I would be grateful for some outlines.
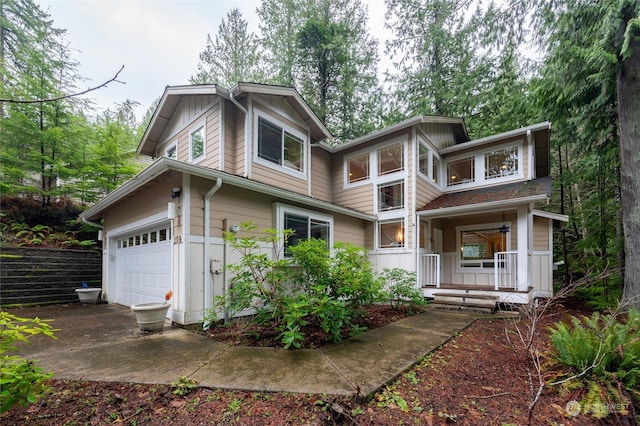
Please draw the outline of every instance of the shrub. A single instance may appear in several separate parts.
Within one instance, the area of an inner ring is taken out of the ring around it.
[[[0,412],[6,411],[17,404],[24,405],[35,402],[38,396],[48,389],[44,382],[52,377],[52,373],[45,373],[32,361],[26,360],[16,355],[6,355],[10,351],[18,351],[17,342],[28,342],[29,337],[40,334],[55,338],[53,334],[54,330],[45,320],[24,318],[18,317],[5,311],[0,311]]]
[[[407,307],[411,310],[418,310],[427,304],[421,289],[416,286],[417,279],[416,273],[400,268],[384,268],[381,276],[385,283],[384,291],[390,304],[394,309],[398,309],[402,307]]]
[[[228,291],[214,300],[214,309],[207,314],[206,322],[214,322],[218,313],[226,309],[230,317],[251,309],[256,313],[252,321],[258,323],[269,323],[280,333],[279,338],[286,348],[301,347],[304,336],[304,327],[311,324],[320,326],[331,341],[341,341],[347,334],[352,335],[362,331],[353,321],[360,313],[362,304],[372,303],[380,298],[381,280],[375,278],[364,249],[348,244],[337,244],[333,255],[328,249],[324,241],[313,239],[301,241],[295,246],[288,248],[291,258],[287,259],[282,256],[283,243],[292,235],[292,231],[286,231],[281,239],[275,229],[266,229],[262,237],[250,236],[242,237],[229,233],[224,236],[231,247],[241,253],[240,263],[227,266],[232,275]],[[251,224],[243,224],[241,230],[252,231],[256,228]]]
[[[630,310],[625,322],[619,322],[616,315],[607,315],[603,316],[596,312],[590,317],[571,317],[571,325],[561,322],[550,328],[551,334],[551,341],[555,350],[555,360],[558,364],[569,367],[569,372],[560,374],[552,384],[561,385],[566,389],[584,388],[587,392],[581,402],[582,412],[601,418],[608,416],[612,402],[623,408],[624,395],[618,390],[624,387],[636,404],[640,401],[640,313],[636,310]]]

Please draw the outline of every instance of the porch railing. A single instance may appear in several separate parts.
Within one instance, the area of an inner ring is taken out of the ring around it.
[[[422,286],[433,286],[440,287],[440,254],[423,254],[422,257],[422,263],[421,267],[422,275]]]
[[[516,289],[518,281],[517,273],[518,269],[517,260],[517,251],[509,251],[507,252],[498,252],[494,253],[495,283],[495,290],[507,288],[510,289]]]

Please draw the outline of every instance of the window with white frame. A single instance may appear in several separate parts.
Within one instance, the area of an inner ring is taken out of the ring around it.
[[[519,174],[518,147],[516,146],[512,146],[485,153],[484,155],[485,167],[485,179],[491,179],[515,175]]]
[[[203,159],[205,156],[205,128],[203,124],[195,130],[190,133],[190,160],[193,162]]]
[[[165,157],[175,159],[177,159],[177,146],[176,142],[165,149]]]
[[[297,135],[287,130],[282,127],[259,116],[258,121],[258,132],[257,155],[259,158],[297,172],[304,172],[304,139],[301,135]]]
[[[333,217],[315,212],[279,204],[277,207],[278,215],[278,226],[279,230],[291,230],[293,232],[284,244],[284,252],[286,257],[290,257],[290,252],[289,248],[295,246],[301,241],[309,239],[319,239],[325,241],[327,245],[327,249],[331,249],[332,239]]]
[[[347,158],[347,183],[350,184],[359,182],[367,180],[370,178],[370,157],[369,153],[365,153],[353,157]]]
[[[378,176],[389,174],[404,170],[404,144],[402,142],[391,145],[377,149],[378,169]]]
[[[469,157],[463,159],[447,162],[447,186],[452,186],[475,182],[475,157]]]
[[[494,253],[508,251],[510,246],[510,226],[504,224],[501,226],[497,225],[477,226],[463,226],[457,228],[458,235],[457,236],[459,247],[459,266],[463,268],[482,268],[480,269],[494,268]]]
[[[387,211],[400,209],[404,209],[404,181],[397,181],[393,182],[378,185],[378,212]]]
[[[404,218],[394,219],[378,222],[378,248],[403,248],[405,245],[405,234]]]
[[[433,151],[428,148],[424,142],[420,142],[419,147],[419,157],[418,164],[419,172],[425,177],[432,182],[436,184],[438,183],[438,175],[440,167],[440,161]]]

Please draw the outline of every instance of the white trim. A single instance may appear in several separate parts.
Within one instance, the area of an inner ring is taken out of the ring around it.
[[[548,199],[546,194],[532,196],[507,200],[503,200],[474,204],[468,204],[460,206],[448,207],[430,210],[425,210],[417,212],[418,215],[424,217],[450,217],[469,214],[469,213],[476,212],[490,211],[497,208],[506,208],[516,206],[520,204],[525,204],[542,201]]]
[[[117,238],[130,233],[145,230],[143,229],[159,226],[164,222],[169,220],[166,211],[145,217],[135,221],[109,230],[107,238]]]
[[[207,147],[206,129],[207,131],[206,122],[206,118],[194,126],[193,125],[193,130],[189,130],[188,134],[189,152],[189,162],[194,163],[198,163],[206,159]],[[192,139],[194,134],[198,132],[198,131],[202,131],[202,155],[194,158],[193,155],[193,143]]]
[[[225,162],[224,164],[225,156],[225,110],[226,102],[221,101],[219,109],[219,118],[218,116],[219,122],[218,124],[219,128],[219,166],[218,166],[220,170],[225,170]]]
[[[531,213],[532,215],[563,222],[568,222],[570,218],[566,215],[555,213],[543,211],[542,210],[532,209]]]
[[[494,135],[471,141],[466,142],[440,149],[440,154],[442,155],[478,147],[481,145],[498,141],[502,139],[506,139],[514,137],[526,135],[528,131],[534,132],[542,130],[548,130],[551,126],[551,122],[543,122],[518,129],[517,129]]]
[[[366,150],[362,150],[343,156],[343,189],[348,189],[366,185],[371,183],[372,179],[372,159],[373,155],[370,149]],[[368,158],[368,177],[364,179],[353,182],[348,182],[349,164],[349,160],[360,157],[364,157],[366,155]]]
[[[407,235],[408,221],[406,215],[398,216],[381,219],[376,222],[375,233],[374,237],[375,247],[375,253],[378,254],[389,253],[408,252],[407,243]],[[401,221],[403,225],[403,245],[396,247],[381,247],[380,243],[380,227],[382,224],[399,222]]]

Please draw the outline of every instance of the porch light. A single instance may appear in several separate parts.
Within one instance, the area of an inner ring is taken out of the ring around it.
[[[503,225],[499,228],[499,232],[503,234],[510,232],[510,227],[506,226],[507,225]]]

